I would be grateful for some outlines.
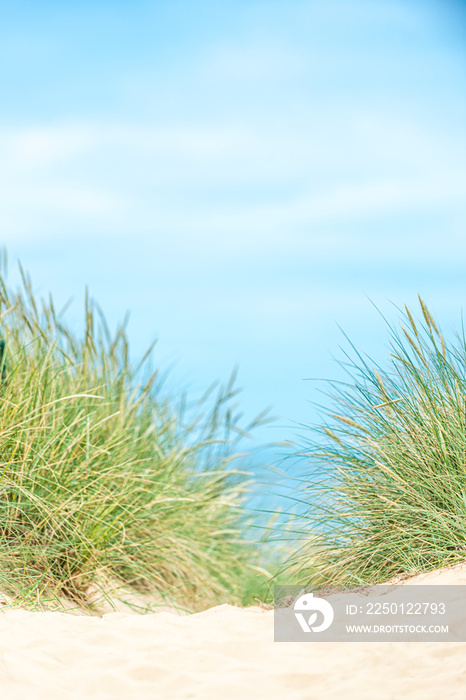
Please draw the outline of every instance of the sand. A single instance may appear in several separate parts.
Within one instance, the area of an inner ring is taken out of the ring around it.
[[[204,700],[295,699],[344,700],[433,700],[466,698],[466,643],[308,643],[282,644],[273,642],[273,611],[256,607],[244,609],[223,605],[198,614],[184,616],[169,612],[141,615],[116,612],[97,617],[81,616],[60,612],[33,612],[19,609],[5,611],[0,617],[0,698],[7,700],[59,700],[63,698],[134,699],[198,698]],[[399,585],[428,584],[466,584],[466,564],[409,579]]]

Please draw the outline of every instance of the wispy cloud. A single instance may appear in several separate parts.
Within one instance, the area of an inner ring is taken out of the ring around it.
[[[318,141],[305,130],[294,134],[238,124],[207,125],[147,126],[87,123],[0,129],[0,203],[11,235],[27,238],[36,234],[54,236],[54,218],[59,218],[59,228],[63,231],[63,217],[69,215],[70,235],[74,235],[74,219],[87,219],[93,236],[132,230],[134,236],[144,238],[151,231],[166,231],[177,241],[194,239],[200,256],[211,243],[219,251],[223,236],[228,236],[251,252],[267,243],[285,246],[290,237],[312,239],[319,227],[366,220],[398,212],[461,210],[466,192],[466,168],[461,165],[461,146],[456,150],[445,135],[383,118],[366,112],[356,116],[350,111],[347,120],[359,145],[358,173],[351,176],[346,170],[353,156],[341,149],[342,144],[333,140],[334,124],[326,133],[321,124]],[[315,249],[327,249],[324,238],[311,242]],[[333,176],[329,177],[329,163],[336,163]],[[392,142],[387,144],[386,134],[391,134]]]

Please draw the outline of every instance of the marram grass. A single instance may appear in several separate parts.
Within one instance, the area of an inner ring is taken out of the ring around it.
[[[382,582],[395,575],[428,570],[466,560],[466,340],[463,330],[452,344],[447,344],[424,302],[420,298],[420,321],[407,308],[399,331],[391,328],[391,351],[388,369],[381,370],[355,350],[357,358],[347,365],[351,382],[332,384],[331,395],[335,407],[325,424],[312,432],[316,439],[308,441],[303,451],[310,467],[304,496],[307,506],[300,534],[303,544],[287,562],[287,571],[303,582],[319,583],[330,582],[345,585]],[[309,532],[319,533],[312,538]]]
[[[0,279],[1,338],[5,340],[6,378],[0,389],[0,589],[22,603],[67,598],[82,606],[90,604],[86,592],[100,581],[118,581],[135,590],[156,592],[192,610],[223,602],[244,602],[245,591],[253,590],[257,576],[255,547],[243,538],[245,477],[232,469],[234,429],[239,429],[231,401],[236,392],[230,382],[206,410],[209,399],[199,406],[196,416],[189,422],[183,407],[162,397],[156,373],[149,375],[149,356],[135,369],[129,361],[128,340],[122,327],[112,337],[99,310],[86,298],[84,336],[73,335],[51,301],[38,303],[24,274],[22,291],[13,292],[7,288],[4,272]]]

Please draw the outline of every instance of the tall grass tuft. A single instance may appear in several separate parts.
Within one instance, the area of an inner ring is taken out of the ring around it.
[[[288,562],[288,567],[301,581],[335,583],[345,585],[382,582],[397,574],[424,571],[466,559],[466,341],[464,329],[448,347],[425,302],[420,298],[420,316],[417,320],[406,306],[400,330],[390,327],[391,351],[388,369],[384,370],[367,360],[353,347],[357,357],[345,364],[352,380],[347,383],[334,383],[330,392],[334,409],[321,427],[316,429],[304,450],[310,466],[304,498],[307,504],[302,534],[304,545]]]
[[[219,602],[241,602],[244,583],[254,577],[254,546],[243,539],[244,512],[242,508],[247,478],[233,469],[235,441],[240,429],[233,402],[236,392],[232,381],[213,398],[204,398],[195,412],[162,396],[157,372],[150,372],[150,351],[136,368],[130,362],[127,337],[123,325],[112,335],[99,308],[86,296],[84,336],[73,334],[51,300],[39,302],[32,291],[30,280],[22,271],[23,287],[14,292],[6,286],[6,260],[0,279],[1,338],[6,342],[2,363],[6,374],[0,385],[0,589],[23,603],[64,598],[89,606],[88,589],[110,579],[141,592],[158,592],[194,611]]]

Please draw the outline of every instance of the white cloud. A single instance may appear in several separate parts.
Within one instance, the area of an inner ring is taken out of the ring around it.
[[[21,219],[21,213],[29,208],[46,216],[55,213],[67,213],[74,216],[82,216],[87,217],[92,216],[111,215],[114,207],[118,205],[118,199],[105,193],[100,193],[94,190],[57,184],[53,186],[37,186],[33,188],[20,188],[4,186],[0,194],[0,206],[4,212],[9,212],[12,220],[16,211]]]
[[[0,154],[3,171],[12,168],[16,170],[26,169],[26,170],[43,168],[55,162],[71,161],[75,157],[88,151],[97,145],[96,138],[96,131],[88,126],[67,124],[55,126],[42,126],[19,128],[4,128],[0,130]]]
[[[422,206],[426,211],[441,206],[461,203],[466,195],[466,175],[460,172],[457,178],[450,174],[438,173],[436,179],[402,180],[384,180],[359,184],[342,184],[317,194],[311,191],[304,195],[277,203],[271,202],[266,205],[254,207],[241,207],[210,214],[206,212],[204,222],[210,230],[224,230],[225,228],[250,231],[263,229],[268,230],[303,224],[326,223],[363,219],[375,213],[415,210]]]
[[[146,159],[154,156],[181,157],[206,161],[228,157],[233,157],[238,153],[238,149],[247,150],[254,148],[254,133],[237,125],[215,126],[124,126],[111,124],[67,124],[56,126],[17,128],[0,128],[0,155],[3,171],[12,166],[15,170],[45,167],[54,163],[61,165],[67,162],[71,167],[76,158],[90,157],[109,152],[131,154],[135,157]]]
[[[334,139],[336,122],[326,131],[321,121],[317,138],[307,129],[293,133],[288,129],[280,131],[251,124],[137,126],[90,123],[0,129],[0,203],[3,219],[4,240],[51,239],[64,234],[86,236],[132,235],[136,239],[163,235],[162,248],[176,253],[185,250],[194,258],[228,255],[261,254],[264,250],[285,251],[291,244],[318,255],[354,255],[354,235],[343,231],[345,223],[361,222],[360,243],[364,241],[367,257],[375,251],[373,227],[370,233],[363,223],[388,214],[438,212],[462,212],[466,189],[466,170],[461,163],[462,144],[455,148],[454,138],[374,113],[349,111],[345,122],[349,131],[340,141]],[[356,142],[347,152],[342,146],[350,131]],[[319,233],[322,225],[336,229],[325,238]],[[347,168],[354,161],[358,169],[351,175]],[[320,183],[320,172],[327,173]]]

